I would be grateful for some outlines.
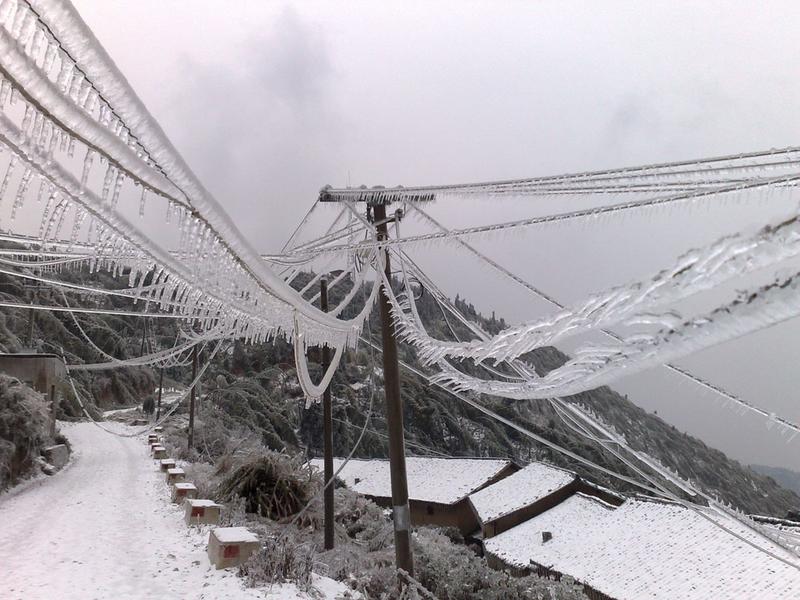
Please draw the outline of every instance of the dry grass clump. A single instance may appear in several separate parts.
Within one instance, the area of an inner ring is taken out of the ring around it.
[[[224,479],[219,489],[219,498],[226,500],[240,497],[245,500],[246,511],[277,521],[284,520],[298,513],[321,487],[321,477],[302,465],[302,460],[278,452],[266,451],[262,456],[252,459],[234,470],[229,476]]]

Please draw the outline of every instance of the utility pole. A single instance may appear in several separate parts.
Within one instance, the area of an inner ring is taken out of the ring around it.
[[[145,351],[146,338],[147,334],[147,320],[145,317],[143,320],[142,335],[140,353],[140,355],[144,355]]]
[[[333,459],[333,437],[332,414],[332,404],[329,384],[323,392],[323,438],[324,460],[324,481],[328,484],[324,491],[324,549],[329,550],[334,549],[334,486],[329,483],[334,476]],[[320,307],[323,312],[328,312],[328,284],[327,277],[323,276],[320,280]],[[321,351],[322,369],[325,374],[330,366],[330,349],[327,345],[323,345]]]
[[[36,314],[35,309],[31,308],[30,307],[29,311],[27,338],[27,347],[29,350],[33,350],[33,341],[36,318]],[[30,300],[31,298],[31,304],[36,304],[38,297],[38,293],[39,283],[37,282],[30,286],[26,286],[31,290]],[[38,268],[33,272],[38,275]]]
[[[159,382],[159,390],[158,395],[156,417],[157,422],[160,418],[163,387],[164,368],[162,366],[160,369]]]
[[[197,387],[196,383],[194,383],[197,376],[198,364],[198,353],[197,344],[193,345],[192,358],[192,381],[194,384],[190,391],[189,423],[188,440],[188,449],[191,450],[193,446],[194,415],[195,411],[196,391]]]
[[[404,442],[403,407],[400,392],[400,375],[395,331],[391,317],[389,301],[383,289],[379,295],[383,355],[384,381],[389,441],[390,476],[391,480],[396,567],[413,576],[413,559],[410,541],[410,516]],[[377,229],[378,241],[388,240],[385,204],[378,203],[373,206],[374,221]],[[391,283],[391,272],[388,248],[385,252],[385,271],[387,278]]]
[[[28,327],[27,338],[27,348],[33,349],[33,341],[35,322],[35,311],[32,307],[29,311]]]

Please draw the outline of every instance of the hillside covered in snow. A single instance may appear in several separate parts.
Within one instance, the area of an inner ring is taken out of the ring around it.
[[[202,385],[209,393],[204,401],[223,413],[230,427],[251,431],[261,437],[268,447],[321,455],[321,411],[313,406],[306,410],[296,378],[291,347],[279,339],[274,343],[250,346],[237,341],[211,365]],[[800,498],[771,479],[752,470],[672,426],[605,386],[567,399],[590,408],[610,426],[626,437],[628,443],[746,512],[783,517],[800,506]],[[630,487],[537,444],[487,417],[411,373],[403,372],[403,393],[408,453],[508,458],[524,464],[541,459],[571,469],[589,480],[623,491],[632,491]],[[34,345],[48,351],[65,351],[68,361],[93,362],[108,360],[85,340],[84,332],[100,350],[119,359],[137,355],[143,339],[142,323],[125,316],[79,315],[83,333],[68,313],[39,313],[34,330]],[[370,407],[369,379],[380,382],[380,355],[363,345],[346,353],[333,379],[334,413],[334,448],[336,455],[346,455],[353,447]],[[482,397],[482,403],[533,432],[615,471],[631,474],[627,467],[589,440],[575,435],[545,401],[518,402]],[[107,409],[129,404],[154,391],[158,376],[151,368],[129,368],[78,374],[77,384],[99,408]],[[359,457],[386,457],[388,449],[381,389],[372,396],[371,422],[355,454]],[[26,310],[10,309],[0,314],[0,347],[13,351],[24,345],[28,323]],[[446,340],[453,325],[444,321],[434,301],[424,294],[418,303],[420,314],[432,334]],[[562,364],[568,357],[554,348],[543,348],[525,357],[542,374]],[[455,299],[462,313],[489,331],[498,331],[506,325],[501,318],[480,316],[466,300]],[[173,324],[151,323],[147,338],[157,345],[170,345],[177,335]],[[0,298],[23,301],[31,293],[9,277],[0,275]],[[166,380],[188,382],[187,367],[166,369]],[[61,417],[77,417],[80,411],[67,392]],[[400,345],[402,360],[421,369],[411,347]],[[76,281],[91,281],[104,275],[78,271],[68,275]],[[376,344],[379,340],[379,321],[374,313],[368,327]],[[40,302],[64,304],[60,294],[50,293],[41,297]],[[340,285],[332,296],[332,303],[347,292],[347,285]],[[97,300],[99,306],[112,306],[113,296]],[[319,364],[311,362],[312,376],[319,374]],[[309,277],[299,276],[294,284],[301,287]]]

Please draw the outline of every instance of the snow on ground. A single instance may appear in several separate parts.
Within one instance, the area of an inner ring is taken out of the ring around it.
[[[241,578],[229,570],[215,570],[208,561],[206,549],[209,528],[189,528],[184,523],[182,509],[170,503],[167,485],[150,456],[143,437],[123,438],[111,435],[90,423],[61,423],[61,430],[70,440],[75,454],[70,465],[52,477],[37,480],[25,487],[0,497],[0,599],[44,600],[141,599],[146,598],[216,600],[263,598],[287,600],[306,600],[310,598],[291,585],[274,586],[268,590],[246,589]],[[329,579],[319,578],[318,586],[330,600],[347,588]],[[129,426],[107,422],[106,427],[123,432],[133,431]]]

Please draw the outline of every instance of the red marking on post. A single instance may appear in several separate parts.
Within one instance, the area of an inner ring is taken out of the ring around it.
[[[227,545],[223,547],[223,558],[234,558],[238,557],[240,553],[240,549],[238,545]]]

